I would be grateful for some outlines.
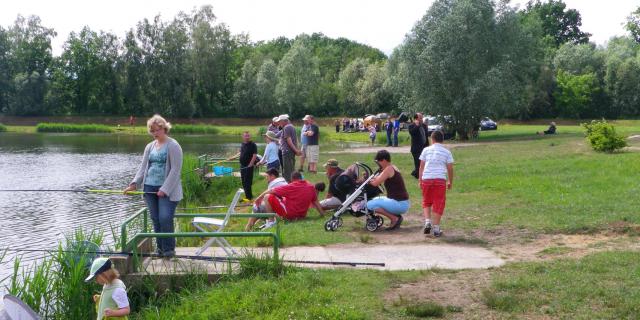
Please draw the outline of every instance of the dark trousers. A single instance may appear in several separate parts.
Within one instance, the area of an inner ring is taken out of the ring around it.
[[[252,189],[253,175],[254,167],[252,166],[253,167],[248,167],[240,170],[241,175],[242,185],[244,190],[245,196],[248,199],[253,199],[252,193]]]
[[[175,212],[178,202],[169,200],[169,196],[159,197],[155,194],[160,188],[160,186],[154,186],[144,185],[144,192],[154,192],[152,193],[145,193],[144,197],[153,225],[155,233],[174,233],[174,218]],[[158,253],[162,255],[166,255],[170,256],[175,255],[176,239],[174,238],[156,238]]]
[[[282,167],[283,161],[282,150],[280,149],[278,149],[279,166],[278,168],[277,168],[280,173],[282,173]]]
[[[418,178],[419,173],[420,175],[419,169],[420,165],[420,161],[419,156],[421,155],[421,151],[419,152],[410,151],[413,157],[414,163],[414,169],[411,174],[413,177]]]
[[[338,125],[336,125],[335,128],[336,133],[339,133],[340,131],[340,126]]]
[[[283,160],[282,165],[283,169],[282,172],[282,176],[289,184],[291,181],[291,174],[293,173],[295,166],[295,154],[291,152],[287,152],[289,153],[283,153]]]
[[[387,146],[392,146],[392,133],[387,131],[386,135],[387,139]]]

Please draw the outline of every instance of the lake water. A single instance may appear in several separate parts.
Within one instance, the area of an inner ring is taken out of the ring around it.
[[[25,134],[1,133],[0,138],[0,190],[13,189],[123,189],[131,181],[139,164],[144,147],[151,139],[147,136],[132,136],[101,134]],[[65,235],[80,227],[90,230],[96,229],[104,231],[107,243],[112,242],[111,227],[118,228],[125,218],[144,206],[141,196],[132,196],[62,192],[0,192],[0,214],[2,218],[0,225],[0,248],[23,249],[54,249]],[[223,157],[234,153],[238,146],[238,139],[231,137],[203,136],[176,137],[185,152],[197,154],[208,153]],[[8,252],[0,266],[0,281],[10,274],[16,253]],[[32,253],[24,252],[18,254],[26,262],[42,257],[45,253]]]
[[[151,139],[147,136],[100,134],[30,134],[0,133],[0,190],[13,189],[123,189],[132,180],[139,165],[144,147]],[[0,215],[2,219],[0,226],[0,248],[21,249],[55,249],[63,236],[81,227],[90,230],[103,230],[108,244],[113,242],[111,235],[111,227],[118,229],[124,219],[145,205],[140,196],[132,196],[63,192],[0,192]],[[214,136],[178,136],[177,138],[185,153],[201,154],[205,153],[226,157],[236,152],[239,147],[239,138]],[[0,266],[0,281],[10,274],[15,253],[9,251]],[[26,262],[41,258],[45,253],[22,252],[18,254]],[[338,144],[332,143],[333,147],[352,147],[360,144]],[[1,282],[0,293],[6,283]]]

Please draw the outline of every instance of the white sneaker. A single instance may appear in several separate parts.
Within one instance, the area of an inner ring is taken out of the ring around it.
[[[274,219],[275,220],[270,220],[266,221],[266,223],[259,228],[262,230],[264,230],[272,227],[276,225],[277,223],[278,222]]]

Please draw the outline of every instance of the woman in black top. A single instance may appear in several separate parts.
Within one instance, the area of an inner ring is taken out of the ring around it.
[[[381,169],[381,174],[368,182],[375,187],[384,184],[388,196],[380,196],[368,201],[367,206],[368,209],[386,217],[390,220],[390,226],[385,230],[392,230],[399,227],[403,220],[402,214],[406,213],[409,209],[409,195],[407,191],[401,174],[397,167],[392,164],[390,153],[386,150],[379,150],[374,159]]]

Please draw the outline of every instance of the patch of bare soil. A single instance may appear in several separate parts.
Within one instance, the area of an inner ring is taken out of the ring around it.
[[[395,154],[410,154],[410,147],[408,146],[395,147],[379,146],[369,147],[352,148],[344,150],[332,151],[326,153],[333,154],[347,154],[345,153],[354,154],[374,154],[380,150],[385,149]],[[464,143],[453,143],[449,144],[447,143],[443,144],[446,148],[450,149],[454,149],[458,148],[478,146],[483,143]]]

